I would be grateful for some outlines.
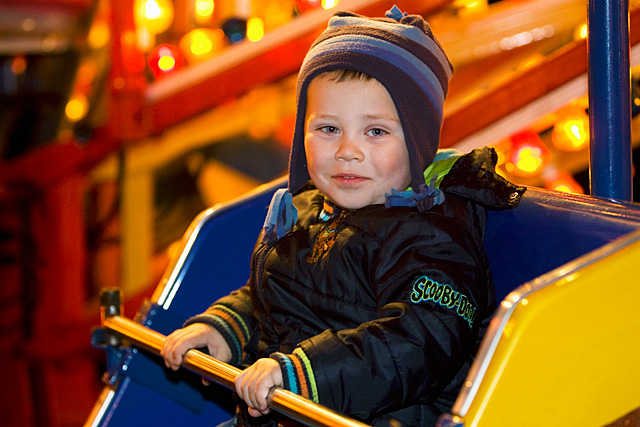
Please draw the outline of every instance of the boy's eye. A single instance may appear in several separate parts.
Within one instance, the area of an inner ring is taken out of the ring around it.
[[[320,129],[327,133],[338,133],[339,131],[339,129],[337,127],[329,125],[330,126],[324,126]]]
[[[371,129],[366,133],[369,134],[370,136],[377,137],[382,136],[388,133],[384,130],[379,128],[373,128],[375,129]]]

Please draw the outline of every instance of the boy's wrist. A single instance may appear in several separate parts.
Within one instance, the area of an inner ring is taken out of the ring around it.
[[[270,355],[271,358],[276,360],[279,364],[282,372],[283,382],[283,388],[300,395],[317,403],[319,402],[317,389],[315,381],[315,377],[309,360],[304,352],[300,348],[296,348],[292,354],[285,354],[280,352],[276,352]]]
[[[231,353],[231,357],[229,363],[236,366],[240,364],[242,360],[244,347],[249,338],[248,329],[239,315],[225,306],[219,305],[212,305],[206,312],[191,318],[186,322],[184,326],[195,323],[204,323],[212,327],[220,333],[226,342]]]

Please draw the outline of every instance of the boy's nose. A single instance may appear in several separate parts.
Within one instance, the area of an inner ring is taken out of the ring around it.
[[[364,154],[357,143],[352,137],[344,136],[341,140],[335,155],[336,160],[343,161],[360,161],[364,158]]]

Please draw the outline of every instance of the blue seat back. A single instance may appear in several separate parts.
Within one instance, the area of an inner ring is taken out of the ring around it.
[[[492,269],[498,298],[501,300],[518,286],[568,262],[640,227],[640,205],[628,203],[621,203],[587,196],[562,193],[529,187],[519,206],[515,209],[488,212],[487,227],[484,240]]]
[[[195,220],[183,241],[183,259],[178,259],[174,265],[169,268],[173,276],[165,276],[165,297],[157,297],[158,304],[186,317],[204,311],[213,301],[245,284],[250,274],[250,260],[252,251],[264,222],[273,193],[279,188],[286,186],[286,180],[282,179],[267,184],[257,189],[249,195],[238,200],[206,210]]]

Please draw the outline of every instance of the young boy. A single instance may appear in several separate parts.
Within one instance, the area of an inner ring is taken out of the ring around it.
[[[434,425],[439,415],[452,407],[496,304],[488,261],[482,243],[486,208],[516,206],[525,189],[508,183],[494,172],[495,152],[482,148],[464,156],[437,149],[451,65],[422,17],[403,14],[395,7],[384,18],[372,19],[344,12],[337,13],[307,54],[298,78],[297,101],[298,110],[289,166],[289,190],[276,193],[252,259],[252,275],[246,286],[214,303],[206,312],[189,320],[185,327],[168,336],[162,353],[167,366],[177,370],[187,349],[206,346],[214,357],[238,366],[248,366],[234,382],[244,408],[237,414],[236,425],[278,425],[278,415],[269,411],[266,398],[272,386],[282,387],[372,425],[387,425],[392,418],[407,426]]]

